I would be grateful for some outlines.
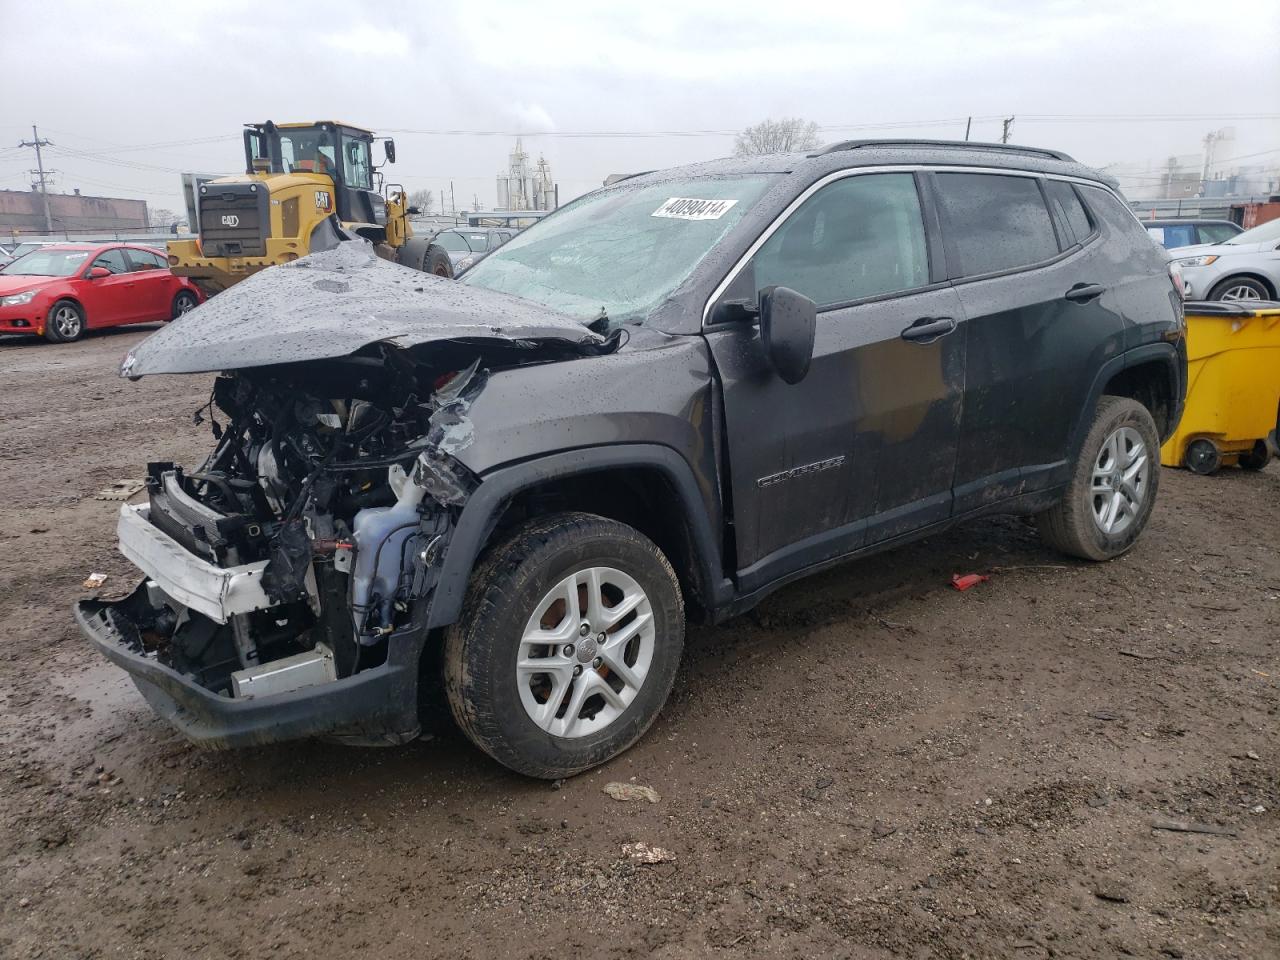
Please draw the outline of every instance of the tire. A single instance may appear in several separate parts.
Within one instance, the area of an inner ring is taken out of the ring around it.
[[[57,343],[72,342],[81,338],[85,334],[86,324],[84,311],[79,305],[69,300],[59,300],[51,307],[46,318],[45,336],[50,342]]]
[[[184,314],[195,308],[199,303],[198,299],[195,294],[188,290],[181,290],[174,298],[171,311],[171,320],[175,320]]]
[[[1213,300],[1246,301],[1255,300],[1268,300],[1272,298],[1269,290],[1263,282],[1249,277],[1232,277],[1219,282],[1210,292],[1208,299]]]
[[[424,269],[433,275],[451,279],[455,276],[452,264],[447,252],[442,247],[432,244],[428,252]]]
[[[1266,440],[1258,440],[1252,450],[1239,455],[1238,460],[1239,467],[1253,471],[1259,471],[1265,468],[1271,459],[1271,452]]]
[[[446,278],[453,278],[454,274],[448,254],[443,248],[424,238],[413,237],[408,239],[396,252],[396,261],[410,268]]]
[[[515,531],[491,551],[473,573],[459,620],[446,631],[444,655],[445,690],[455,721],[473,743],[498,762],[522,774],[543,779],[565,778],[609,760],[635,743],[654,722],[671,689],[683,651],[684,609],[678,581],[664,554],[635,528],[587,513],[562,513],[533,521]],[[596,583],[596,595],[620,605],[632,604],[614,626],[607,625],[612,616],[607,603],[597,603],[595,614],[577,615],[584,598],[591,595],[590,583]],[[600,691],[606,682],[614,695],[607,700]],[[528,637],[555,637],[544,645]],[[545,658],[548,672],[536,670]],[[616,638],[599,645],[598,637]]]
[[[1105,395],[1099,401],[1092,424],[1083,443],[1064,497],[1057,505],[1037,517],[1043,542],[1066,554],[1094,561],[1113,559],[1131,548],[1145,527],[1156,498],[1159,482],[1159,436],[1150,412],[1135,400]],[[1141,444],[1141,456],[1146,458],[1139,465],[1137,444]]]
[[[1216,472],[1222,465],[1222,454],[1215,442],[1207,438],[1199,438],[1189,443],[1184,453],[1183,464],[1190,471],[1202,476],[1209,476]]]

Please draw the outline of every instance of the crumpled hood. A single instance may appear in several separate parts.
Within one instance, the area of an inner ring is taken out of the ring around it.
[[[377,257],[368,241],[344,241],[332,249],[258,272],[212,298],[135,346],[122,361],[121,375],[133,378],[153,374],[212,372],[346,356],[369,344],[385,341],[405,347],[441,340],[500,339],[514,341],[556,340],[595,346],[606,341],[579,321],[528,301],[417,271]]]

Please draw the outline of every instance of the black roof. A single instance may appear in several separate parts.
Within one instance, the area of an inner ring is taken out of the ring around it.
[[[1089,179],[1114,186],[1115,180],[1059,151],[1034,147],[961,141],[887,139],[843,141],[825,146],[815,151],[718,159],[651,172],[620,181],[616,186],[659,183],[668,179],[716,176],[737,176],[761,173],[787,174],[807,169],[820,175],[836,170],[862,166],[886,166],[898,164],[924,164],[942,166],[978,166],[1065,175]]]
[[[1140,222],[1145,226],[1162,226],[1192,224],[1207,224],[1226,225],[1242,229],[1240,225],[1229,220],[1218,218],[1204,218],[1192,216],[1176,217],[1143,218],[1139,216]]]
[[[1044,148],[1029,147],[1004,143],[921,139],[863,139],[836,142],[821,148],[808,156],[816,156],[841,151],[864,149],[877,149],[890,147],[969,150],[1000,153],[1012,155],[1045,157],[1068,162],[1075,162],[1072,157],[1060,151]]]

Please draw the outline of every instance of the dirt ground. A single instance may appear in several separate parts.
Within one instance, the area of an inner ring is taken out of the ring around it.
[[[373,751],[312,742],[231,753],[199,752],[154,718],[130,683],[82,641],[68,611],[91,570],[109,574],[104,592],[127,586],[131,569],[114,549],[115,504],[93,496],[117,478],[141,478],[147,459],[194,460],[212,441],[190,416],[207,396],[209,377],[159,378],[134,384],[115,378],[117,360],[147,332],[136,328],[61,347],[9,338],[0,345],[0,958],[382,957],[1015,957],[1280,957],[1280,553],[1280,468],[1202,478],[1166,469],[1152,526],[1131,555],[1104,566],[1065,561],[1043,549],[1026,521],[993,519],[793,585],[727,626],[694,629],[671,703],[644,741],[608,766],[554,786],[506,773],[447,729],[405,747]],[[659,803],[618,803],[601,790],[608,781],[634,781],[659,791]],[[671,850],[675,862],[636,866],[621,855],[631,840]],[[992,580],[962,594],[948,585],[953,572],[990,572]],[[1226,828],[1222,835],[1152,829],[1160,819]]]

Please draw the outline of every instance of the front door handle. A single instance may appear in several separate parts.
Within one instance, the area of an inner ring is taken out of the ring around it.
[[[1106,288],[1099,284],[1077,283],[1064,295],[1067,300],[1078,303],[1087,302],[1100,296],[1105,292]]]
[[[958,327],[955,319],[948,317],[922,317],[901,332],[901,338],[907,341],[924,344],[932,343],[938,339],[951,333]]]

